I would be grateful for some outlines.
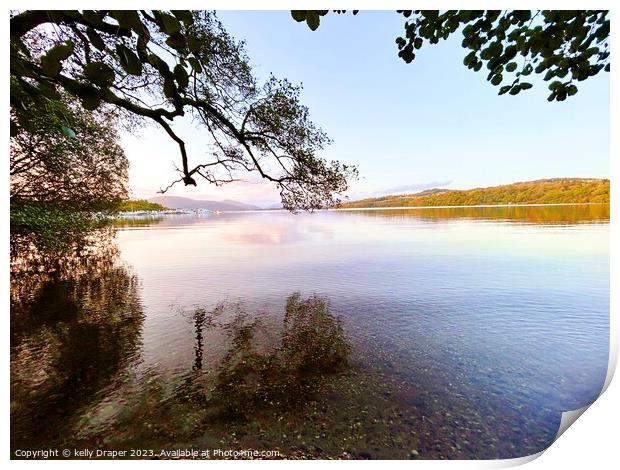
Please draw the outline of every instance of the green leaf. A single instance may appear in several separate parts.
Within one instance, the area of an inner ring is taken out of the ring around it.
[[[136,51],[139,58],[142,63],[146,62],[147,60],[147,56],[148,50],[147,52],[146,42],[147,42],[143,36],[141,36],[137,38],[136,45]]]
[[[557,81],[553,81],[548,87],[548,89],[555,92],[555,91],[559,89],[563,86],[562,82],[555,80]]]
[[[467,55],[465,57],[463,60],[463,64],[467,66],[471,63],[476,59],[476,53],[474,50]]]
[[[86,28],[86,34],[89,40],[94,47],[101,51],[105,51],[105,44],[103,40],[99,34],[91,27]]]
[[[481,51],[480,57],[484,60],[488,60],[492,58],[493,57],[493,53],[491,48],[489,46]]]
[[[41,67],[43,71],[47,76],[51,77],[55,77],[59,75],[62,70],[62,64],[59,60],[51,58],[43,57],[41,60]]]
[[[133,10],[112,10],[110,13],[111,16],[118,21],[119,25],[123,28],[130,29],[134,31],[139,36],[144,34],[144,26],[137,11]]]
[[[201,73],[202,71],[202,67],[199,61],[194,57],[190,57],[187,59],[192,69],[197,73]]]
[[[501,42],[497,41],[491,43],[489,47],[491,49],[492,55],[493,57],[497,57],[501,55],[503,51],[503,46]]]
[[[570,96],[572,96],[578,92],[577,87],[573,84],[572,84],[568,86],[567,90],[567,94]]]
[[[318,14],[314,11],[308,11],[307,14],[306,21],[309,28],[313,31],[314,31],[319,27],[320,23],[320,18]]]
[[[492,85],[496,86],[500,84],[502,82],[503,78],[502,74],[495,74],[491,80]]]
[[[185,36],[180,33],[175,33],[167,38],[166,40],[166,44],[175,49],[178,50],[184,49],[187,45],[187,42]]]
[[[65,43],[56,45],[49,49],[45,55],[41,59],[41,66],[45,74],[52,77],[59,75],[62,70],[62,61],[67,59],[73,52],[74,46],[70,40]]]
[[[532,88],[532,84],[527,82],[521,82],[519,85],[520,89],[523,90],[529,89]]]
[[[172,98],[176,89],[176,88],[172,80],[168,79],[165,79],[164,82],[163,89],[164,95],[168,98]]]
[[[83,71],[85,76],[90,82],[103,88],[107,88],[113,83],[115,78],[115,74],[112,68],[106,64],[101,62],[91,62],[84,67]]]
[[[399,51],[398,55],[407,63],[411,63],[415,58],[415,54],[413,52],[413,48],[411,44],[408,44],[407,46],[400,51]]]
[[[306,20],[307,15],[307,11],[305,10],[293,10],[292,9],[291,14],[294,20],[298,22],[302,22]]]
[[[76,134],[74,130],[66,126],[62,126],[61,129],[64,134],[68,137],[72,139],[76,139]]]
[[[499,89],[499,95],[502,95],[508,92],[513,87],[510,85],[506,85],[508,86],[504,86]]]
[[[507,72],[511,72],[515,71],[517,67],[517,63],[515,62],[511,62],[506,65],[506,70]]]
[[[142,64],[140,60],[137,55],[123,44],[117,44],[116,49],[120,62],[121,67],[129,74],[137,76],[141,75],[142,71]]]
[[[80,98],[83,107],[88,110],[94,110],[98,108],[101,103],[101,97],[98,91],[95,87],[89,85],[85,85],[80,88],[77,96]]]
[[[150,54],[148,57],[148,62],[156,68],[163,77],[167,77],[171,75],[171,73],[168,65],[165,61],[155,54]]]
[[[182,28],[181,24],[177,18],[167,13],[161,13],[159,17],[160,19],[161,27],[164,32],[169,35],[173,35],[180,32]]]
[[[188,86],[189,82],[189,78],[187,73],[185,69],[182,65],[178,64],[177,64],[174,69],[173,73],[175,78],[180,88],[185,88]]]
[[[191,26],[193,23],[193,16],[191,11],[187,10],[171,10],[171,11],[176,18],[177,18],[187,26]]]
[[[202,43],[199,39],[194,36],[190,34],[186,36],[186,40],[188,49],[193,53],[197,53],[201,50]]]
[[[95,24],[99,24],[102,22],[97,12],[92,10],[85,10],[81,13],[83,17],[87,22]]]

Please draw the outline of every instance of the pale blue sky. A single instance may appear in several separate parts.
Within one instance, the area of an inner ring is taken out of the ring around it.
[[[303,84],[302,100],[309,108],[313,121],[324,129],[334,141],[323,154],[326,158],[359,165],[360,180],[352,185],[351,198],[389,193],[413,192],[436,186],[460,189],[553,177],[609,177],[609,76],[605,73],[580,84],[579,93],[562,103],[547,103],[547,84],[532,78],[535,87],[517,96],[497,96],[497,88],[487,83],[484,71],[474,73],[461,64],[466,52],[460,45],[460,33],[442,43],[423,47],[412,64],[406,64],[398,57],[394,39],[403,32],[404,18],[393,12],[360,12],[357,16],[329,14],[315,33],[291,19],[289,11],[276,12],[218,12],[220,18],[232,37],[247,40],[246,48],[257,77],[267,77],[270,73]],[[176,150],[159,129],[145,129],[139,137],[123,136],[123,142],[132,164],[130,182],[136,196],[149,196],[173,179],[172,164],[179,159]],[[258,183],[240,184],[226,188],[214,188],[200,181],[198,188],[176,187],[170,194],[219,199],[230,198],[262,204],[277,202],[278,195],[270,186]],[[199,161],[207,135],[184,124],[180,129],[192,144],[190,158]]]

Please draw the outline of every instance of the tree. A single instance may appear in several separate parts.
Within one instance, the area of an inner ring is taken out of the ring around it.
[[[492,10],[451,10],[443,12],[435,10],[396,10],[406,18],[404,37],[397,37],[398,56],[409,64],[416,58],[416,52],[426,43],[435,44],[460,30],[463,37],[462,46],[470,51],[462,61],[470,70],[479,71],[485,65],[488,72],[486,79],[494,86],[504,85],[499,88],[499,95],[507,93],[514,95],[533,87],[531,83],[522,79],[532,74],[544,74],[543,81],[550,81],[548,101],[562,101],[578,92],[576,83],[596,75],[602,70],[609,72],[610,68],[609,36],[610,24],[607,11],[583,10],[512,10],[508,11]],[[296,10],[291,13],[296,22],[304,22],[314,31],[320,26],[320,17],[328,14],[327,10]],[[344,10],[333,10],[342,14]]]
[[[84,111],[74,99],[65,96],[57,100],[49,100],[44,107],[39,106],[36,113],[32,113],[25,125],[17,127],[10,141],[10,190],[11,202],[15,204],[34,202],[75,210],[103,209],[115,206],[127,196],[128,160],[119,144],[113,117],[108,113]],[[27,107],[32,108],[32,101],[29,96],[17,83],[12,83],[11,94],[18,97]]]
[[[35,105],[28,108],[19,96],[10,96],[15,119],[11,123],[12,132],[23,126],[44,101],[56,99],[57,90],[62,90],[80,99],[83,107],[90,110],[105,106],[112,106],[123,113],[123,119],[134,118],[158,124],[178,146],[181,158],[180,177],[161,192],[178,182],[195,186],[197,175],[216,185],[236,180],[237,171],[257,172],[262,178],[277,184],[286,209],[312,209],[335,204],[339,193],[347,189],[348,179],[356,176],[356,168],[320,158],[316,155],[329,141],[327,135],[310,121],[307,108],[299,101],[300,87],[272,77],[260,86],[253,75],[242,43],[231,38],[213,13],[180,11],[26,11],[14,14],[10,21],[11,43],[11,75],[29,94]],[[187,114],[206,131],[212,142],[212,153],[207,161],[191,165],[184,140],[174,130],[172,123]]]

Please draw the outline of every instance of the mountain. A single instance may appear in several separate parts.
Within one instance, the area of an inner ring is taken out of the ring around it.
[[[211,200],[200,200],[183,197],[173,196],[154,196],[156,197],[149,198],[148,201],[154,203],[173,209],[206,209],[216,211],[234,211],[259,210],[262,208],[256,206],[232,200],[215,201]]]
[[[396,207],[437,206],[456,206],[514,204],[548,204],[571,203],[610,203],[610,181],[605,179],[567,178],[555,178],[509,184],[492,187],[463,190],[433,189],[413,194],[389,196],[359,200],[340,204],[341,208]]]

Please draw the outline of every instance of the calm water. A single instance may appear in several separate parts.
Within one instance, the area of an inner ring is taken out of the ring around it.
[[[64,441],[114,444],[95,436],[118,427],[128,401],[123,394],[144,392],[154,380],[168,381],[199,369],[208,375],[222,355],[225,335],[204,331],[195,314],[197,308],[210,311],[223,302],[263,318],[266,332],[276,332],[288,296],[298,291],[303,298],[316,294],[328,302],[333,314],[339,317],[351,349],[351,366],[366,375],[368,395],[375,393],[395,412],[386,421],[398,431],[377,427],[375,418],[350,424],[362,428],[367,440],[358,439],[348,453],[357,456],[407,458],[413,445],[423,458],[483,458],[516,457],[537,452],[550,444],[557,431],[562,411],[579,408],[593,401],[601,390],[607,370],[609,339],[609,206],[338,211],[294,215],[280,211],[212,214],[204,216],[169,216],[120,228],[113,242],[120,252],[115,265],[76,280],[54,279],[28,291],[30,299],[12,308],[12,443],[15,448],[36,435],[42,444]],[[331,450],[324,434],[311,435],[298,444],[278,438],[279,446]],[[372,435],[380,432],[407,436],[373,448]],[[253,446],[274,446],[269,434]],[[359,413],[380,413],[371,407]],[[139,440],[135,429],[126,433]],[[335,397],[334,407],[345,410]]]

